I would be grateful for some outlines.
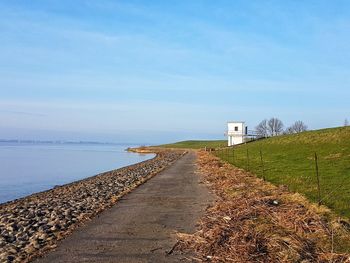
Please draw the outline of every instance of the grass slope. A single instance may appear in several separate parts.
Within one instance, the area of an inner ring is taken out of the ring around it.
[[[194,140],[190,140],[186,141],[181,141],[176,143],[170,144],[159,145],[159,147],[168,148],[181,148],[194,149],[198,149],[207,147],[212,148],[216,148],[225,147],[227,143],[227,141],[225,140],[210,140],[206,141]]]
[[[227,148],[217,152],[218,156],[232,164],[250,171],[261,177],[265,177],[269,181],[275,184],[280,184],[287,185],[290,190],[301,193],[317,203],[318,199],[317,180],[315,169],[315,151],[318,156],[318,160],[320,179],[321,198],[323,203],[341,215],[350,217],[350,127],[342,127],[314,131],[310,131],[298,134],[275,137],[257,141],[243,145],[236,146],[235,148]],[[261,162],[260,151],[262,152],[263,159],[263,163]]]
[[[280,184],[287,185],[291,191],[299,192],[303,194],[313,201],[318,202],[317,180],[315,170],[314,154],[317,153],[319,161],[320,186],[322,203],[328,206],[341,215],[350,217],[350,127],[341,127],[305,132],[300,134],[280,136],[257,141],[238,146],[234,148],[225,148],[217,153],[221,158],[236,166],[250,171],[260,177],[264,176],[266,180],[278,185]],[[217,148],[226,147],[226,141],[222,140],[215,141],[184,141],[172,144],[161,145],[162,147],[171,148],[183,148],[198,149],[206,147]],[[263,166],[260,157],[261,150],[263,157]],[[249,163],[247,156],[248,149]]]

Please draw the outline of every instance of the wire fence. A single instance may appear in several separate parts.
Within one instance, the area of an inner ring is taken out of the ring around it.
[[[277,151],[272,151],[268,149],[253,147],[249,143],[236,147],[229,147],[218,149],[213,152],[216,156],[229,163],[253,173],[263,179],[278,185],[286,185],[290,191],[302,193],[311,200],[320,204],[325,204],[342,216],[350,217],[350,167],[349,158],[343,158],[338,154],[329,154],[329,152],[321,152],[305,151],[305,149],[296,150],[292,153],[288,150],[282,148]]]

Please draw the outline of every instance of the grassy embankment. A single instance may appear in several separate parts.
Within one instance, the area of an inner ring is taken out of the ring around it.
[[[160,146],[158,147],[167,148],[196,149],[202,149],[206,147],[211,148],[221,148],[226,146],[227,145],[227,141],[225,140],[209,140],[205,141],[197,140],[191,140],[187,141],[182,141],[171,144],[158,145]]]
[[[291,191],[300,192],[313,201],[318,202],[318,194],[317,179],[315,170],[315,151],[318,156],[319,175],[320,187],[321,201],[340,215],[350,217],[350,127],[342,127],[305,132],[300,134],[280,136],[257,141],[237,146],[233,148],[225,148],[216,152],[219,157],[238,167],[248,170],[260,177],[265,177],[265,179],[275,184],[280,184],[287,185]],[[181,145],[191,148],[203,148],[203,145],[209,145],[208,142],[192,142],[181,142]],[[261,160],[260,152],[261,150],[263,162]],[[216,145],[217,141],[211,144]]]

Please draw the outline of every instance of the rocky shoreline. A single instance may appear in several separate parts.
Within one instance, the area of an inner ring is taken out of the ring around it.
[[[57,187],[53,189],[0,205],[0,262],[27,262],[42,254],[46,251],[56,247],[57,241],[65,237],[77,227],[87,221],[100,212],[116,203],[119,198],[128,192],[144,182],[170,165],[184,154],[183,152],[167,151],[160,151],[155,158],[140,163],[104,173],[62,186]]]

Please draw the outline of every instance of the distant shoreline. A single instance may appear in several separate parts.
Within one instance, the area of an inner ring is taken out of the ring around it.
[[[72,145],[70,144],[85,145],[113,145],[124,146],[128,145],[137,146],[141,144],[136,143],[124,143],[108,142],[88,141],[80,141],[60,140],[35,140],[15,139],[0,139],[0,143],[9,143],[28,144],[61,144],[68,145],[66,144]]]

